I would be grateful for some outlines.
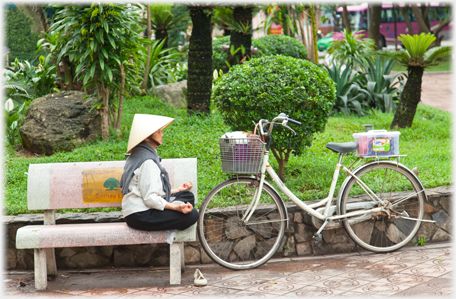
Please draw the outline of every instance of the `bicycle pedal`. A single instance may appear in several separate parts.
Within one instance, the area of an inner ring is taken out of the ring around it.
[[[313,235],[313,241],[318,244],[321,244],[322,242],[322,234],[317,234],[317,233]]]

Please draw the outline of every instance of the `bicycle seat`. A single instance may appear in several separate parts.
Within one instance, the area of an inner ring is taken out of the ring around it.
[[[358,149],[358,143],[354,142],[336,143],[331,142],[326,144],[326,147],[334,152],[339,153],[347,153],[352,152]]]

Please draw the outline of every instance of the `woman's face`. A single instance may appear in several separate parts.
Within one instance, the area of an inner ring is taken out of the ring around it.
[[[162,145],[163,141],[163,137],[164,135],[161,129],[157,131],[153,134],[152,133],[152,138],[159,144],[157,145]]]

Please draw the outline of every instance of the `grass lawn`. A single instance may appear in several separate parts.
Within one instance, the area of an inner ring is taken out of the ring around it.
[[[122,128],[123,140],[120,140],[113,132],[108,142],[96,141],[75,149],[71,152],[60,152],[48,157],[38,157],[30,158],[21,156],[9,148],[5,150],[4,168],[5,172],[4,215],[13,215],[27,213],[35,213],[39,211],[27,211],[26,195],[28,166],[32,163],[56,163],[63,162],[123,160],[126,151],[130,127],[135,113],[157,114],[176,118],[175,122],[165,130],[164,143],[157,151],[164,158],[177,158],[194,157],[198,158],[198,200],[200,204],[210,190],[224,180],[230,178],[229,174],[222,172],[218,144],[218,139],[223,133],[231,131],[225,124],[217,112],[210,116],[188,117],[185,110],[179,110],[165,104],[151,96],[128,98],[124,105]],[[362,124],[373,124],[375,129],[388,129],[394,114],[377,113],[368,117],[344,116],[338,115],[330,117],[324,132],[315,135],[312,145],[302,156],[291,156],[286,168],[287,185],[291,191],[304,200],[320,199],[327,196],[338,156],[324,147],[327,142],[342,142],[353,141],[353,133],[365,131]],[[451,122],[452,114],[427,106],[420,105],[411,128],[400,130],[400,153],[409,155],[400,161],[410,168],[418,167],[420,173],[419,177],[426,188],[430,188],[452,184]],[[88,211],[111,211],[119,209],[107,208],[105,209],[93,209]],[[356,158],[352,156],[347,158],[345,164],[349,165]],[[271,155],[271,163],[277,170],[277,163]],[[344,180],[343,175],[339,180],[339,185]],[[65,210],[59,212],[74,211],[78,210]]]

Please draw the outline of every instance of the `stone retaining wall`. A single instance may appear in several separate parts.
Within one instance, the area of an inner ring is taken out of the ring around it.
[[[169,246],[165,243],[155,245],[138,245],[91,247],[57,248],[56,252],[57,268],[68,268],[138,267],[163,266],[169,265]],[[322,231],[323,241],[320,245],[313,244],[312,237],[316,230],[311,217],[293,204],[287,203],[290,222],[290,226],[286,233],[281,247],[277,255],[286,257],[316,255],[350,252],[360,250],[359,246],[354,243],[342,227]],[[452,187],[440,187],[427,190],[428,201],[425,205],[425,219],[435,220],[436,223],[423,222],[423,223],[415,238],[424,237],[426,244],[452,240],[452,226],[451,215]],[[15,245],[16,231],[22,226],[43,224],[43,214],[23,214],[16,216],[4,216],[3,221],[6,227],[4,231],[7,248],[6,269],[33,269],[33,250],[16,250]],[[101,213],[76,213],[56,214],[56,224],[75,223],[116,222],[124,221],[121,212],[115,212]],[[212,263],[211,259],[205,254],[198,241],[185,244],[185,260],[187,264]]]

